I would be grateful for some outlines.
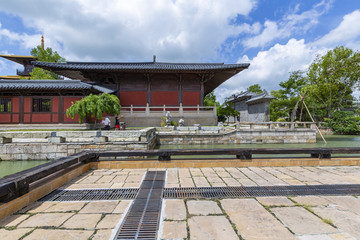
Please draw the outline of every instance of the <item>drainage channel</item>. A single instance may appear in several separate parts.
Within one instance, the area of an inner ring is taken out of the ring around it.
[[[134,199],[138,193],[139,189],[135,188],[126,188],[122,189],[97,189],[75,190],[56,190],[47,195],[38,201],[88,201],[105,200],[109,200]]]
[[[229,198],[250,197],[273,196],[295,196],[318,195],[360,195],[360,184],[340,184],[338,185],[307,185],[285,186],[269,186],[239,187],[213,187],[191,188],[165,188],[163,196],[165,198],[212,198]]]
[[[165,182],[165,171],[148,171],[141,185],[138,193],[134,201],[118,231],[115,238],[116,240],[125,239],[156,239],[159,225],[159,221],[161,212],[163,191]]]
[[[277,186],[232,187],[221,187],[177,188],[165,188],[160,191],[160,187],[164,185],[158,179],[153,182],[146,180],[144,180],[142,187],[147,190],[154,183],[153,194],[162,194],[162,197],[171,199],[178,198],[230,198],[249,197],[272,196],[293,196],[316,195],[360,195],[360,184],[316,185]],[[108,200],[135,199],[136,196],[143,198],[147,196],[147,192],[139,192],[139,189],[133,188],[124,189],[100,189],[78,190],[56,190],[39,200],[42,201],[85,201]]]

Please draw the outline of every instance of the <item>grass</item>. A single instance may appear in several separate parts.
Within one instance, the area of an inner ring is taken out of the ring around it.
[[[330,226],[336,227],[332,221],[333,220],[329,219],[323,218],[322,221],[327,224],[332,225]]]

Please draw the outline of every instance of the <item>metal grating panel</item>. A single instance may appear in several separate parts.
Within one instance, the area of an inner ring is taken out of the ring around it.
[[[151,181],[145,179],[141,187],[142,191],[134,188],[128,189],[111,189],[67,190],[56,190],[41,199],[40,201],[84,201],[107,200],[135,199],[136,195],[138,199],[158,199],[162,196],[165,198],[230,198],[247,197],[274,196],[293,196],[316,195],[360,195],[360,184],[319,185],[276,186],[264,186],[242,187],[218,187],[186,188],[163,188],[164,184],[157,180]]]
[[[360,195],[360,184],[340,184],[338,185],[311,185],[289,186],[265,186],[243,187],[218,187],[210,188],[212,187],[196,188],[165,188],[163,196],[165,198],[227,198],[250,197],[273,196],[293,196],[316,195]]]
[[[85,201],[108,200],[132,199],[134,199],[139,190],[140,189],[134,188],[126,188],[122,189],[99,189],[77,190],[56,190],[52,192],[46,196],[39,200],[41,201]]]
[[[165,182],[165,171],[148,171],[143,181],[139,191],[136,197],[117,234],[116,239],[156,239],[161,211],[163,191]]]

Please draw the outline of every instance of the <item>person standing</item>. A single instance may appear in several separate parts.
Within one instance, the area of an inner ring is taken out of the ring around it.
[[[119,120],[117,116],[115,116],[115,130],[119,130],[120,129],[120,125]]]

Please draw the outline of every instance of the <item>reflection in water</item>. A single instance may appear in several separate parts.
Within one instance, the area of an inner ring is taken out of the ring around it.
[[[360,136],[344,135],[326,135],[325,137],[327,144],[324,143],[320,136],[317,137],[317,143],[306,143],[300,144],[296,143],[290,144],[289,143],[285,144],[218,144],[196,145],[165,145],[157,146],[158,149],[220,149],[243,148],[284,148],[288,149],[295,148],[320,148],[343,147],[360,147]],[[262,157],[272,156],[273,155],[258,155]],[[280,157],[284,155],[275,155]],[[190,158],[188,157],[180,157],[183,158]],[[256,157],[256,155],[253,156]]]
[[[165,145],[157,146],[157,148],[162,149],[201,149],[224,148],[224,149],[231,148],[305,148],[328,147],[360,147],[360,136],[344,135],[326,135],[325,137],[327,144],[324,143],[320,136],[317,137],[317,143],[302,143],[272,144],[218,144],[196,145]]]
[[[28,161],[24,160],[22,161],[0,161],[0,178],[14,173],[34,167],[45,163],[49,161]]]

